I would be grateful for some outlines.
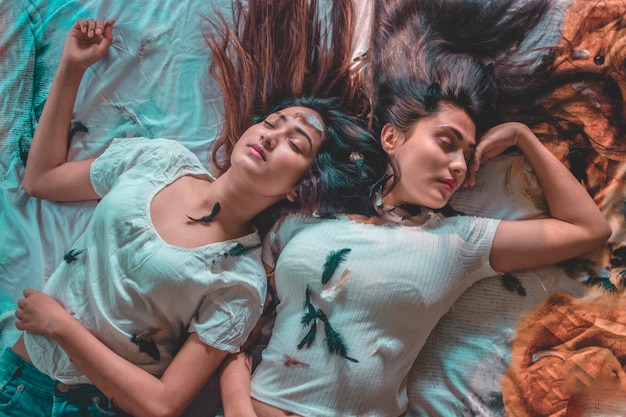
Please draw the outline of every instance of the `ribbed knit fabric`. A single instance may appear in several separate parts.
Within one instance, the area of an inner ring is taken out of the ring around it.
[[[479,279],[496,274],[488,263],[489,252],[499,220],[473,217],[444,218],[440,215],[433,215],[423,225],[377,225],[358,223],[346,217],[335,219],[304,219],[300,217],[289,217],[278,229],[271,232],[265,242],[264,261],[271,265],[276,261],[276,287],[280,302],[272,337],[252,380],[252,396],[259,400],[304,416],[398,416],[405,412],[407,404],[406,375],[432,328],[463,291]],[[301,322],[309,307],[322,311],[331,327],[340,335],[347,349],[346,358],[329,350],[326,339],[324,320],[317,319],[314,341],[310,347],[296,347],[312,327]],[[329,281],[323,286],[321,277],[328,254],[348,249]],[[309,304],[306,296],[309,287]]]

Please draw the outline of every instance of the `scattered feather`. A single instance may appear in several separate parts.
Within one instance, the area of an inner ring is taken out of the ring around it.
[[[152,358],[156,360],[160,360],[160,353],[157,347],[156,343],[151,337],[160,331],[160,329],[151,327],[147,329],[143,332],[137,335],[133,334],[131,338],[131,342],[138,346],[140,352],[148,354]]]
[[[285,354],[283,360],[284,365],[288,367],[303,367],[308,368],[311,366],[310,365],[295,358]]]
[[[72,140],[75,134],[79,132],[85,133],[89,133],[89,131],[87,127],[81,122],[77,120],[71,122],[71,126],[70,129],[68,133],[67,144],[67,148],[69,149]]]
[[[76,261],[78,257],[81,253],[85,252],[85,249],[80,250],[72,249],[70,251],[65,254],[63,258],[66,263],[69,264]]]
[[[610,279],[596,276],[591,277],[584,281],[584,284],[591,287],[598,287],[609,293],[617,293],[618,290],[616,286],[612,283]]]
[[[525,297],[527,294],[525,289],[521,281],[515,276],[508,273],[506,273],[501,276],[501,281],[504,286],[506,290],[516,293],[521,296]]]
[[[358,363],[358,360],[352,358],[347,355],[348,350],[340,334],[335,330],[332,327],[325,315],[322,320],[324,323],[325,338],[326,344],[328,349],[331,354],[337,354],[342,357],[352,362]],[[320,309],[319,311],[322,315],[323,314]]]
[[[332,354],[337,354],[344,358],[353,362],[358,362],[357,360],[347,356],[347,348],[340,334],[333,329],[325,313],[320,309],[315,308],[311,301],[311,288],[307,285],[305,296],[305,312],[301,320],[303,327],[310,326],[309,330],[298,344],[298,349],[305,347],[310,347],[315,341],[318,319],[324,323],[325,339],[328,351]]]
[[[216,273],[215,269],[216,265],[226,258],[233,256],[233,257],[242,256],[261,246],[261,244],[246,246],[238,242],[236,242],[229,245],[217,252],[211,264],[211,271]]]
[[[333,302],[344,287],[345,283],[347,282],[350,275],[350,271],[345,269],[339,279],[330,287],[325,289],[321,292],[320,297],[328,302]]]
[[[397,339],[393,338],[384,337],[379,340],[376,349],[372,352],[372,356],[377,355],[377,354],[389,357],[398,357],[403,349],[403,345],[401,341]]]
[[[324,265],[324,269],[322,275],[322,284],[325,285],[329,281],[339,264],[345,260],[345,255],[352,250],[349,248],[344,248],[337,251],[333,251],[328,254],[326,261]]]
[[[310,325],[309,331],[306,334],[298,344],[296,348],[300,349],[306,346],[307,348],[311,346],[314,342],[315,341],[317,324],[317,320],[313,320],[313,321]]]
[[[191,220],[195,222],[204,223],[210,223],[215,217],[219,212],[221,208],[219,202],[216,202],[213,208],[211,213],[209,215],[199,218],[194,218],[187,215],[186,217]]]

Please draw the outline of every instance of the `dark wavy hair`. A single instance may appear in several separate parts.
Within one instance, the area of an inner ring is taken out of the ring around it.
[[[418,101],[432,100],[432,85],[439,84],[441,93],[439,100],[462,108],[474,119],[480,132],[491,125],[499,122],[522,104],[534,102],[543,86],[542,69],[545,65],[545,52],[534,47],[543,36],[541,25],[557,8],[554,0],[388,0],[375,3],[370,76],[368,80],[371,93],[376,101],[374,113],[379,128],[386,121],[383,110],[391,101],[390,95],[398,92],[407,99],[410,95]],[[401,101],[396,100],[396,109]]]
[[[374,185],[385,175],[388,164],[388,157],[381,147],[379,142],[364,122],[350,115],[339,98],[300,97],[284,99],[272,112],[293,106],[301,106],[309,108],[320,114],[324,124],[322,143],[311,167],[299,182],[297,187],[299,202],[295,204],[285,201],[280,203],[281,213],[292,212],[310,215],[314,212],[321,217],[326,217],[341,213],[353,213],[369,215],[373,213],[372,198]]]
[[[532,46],[525,47],[527,39],[554,5],[554,0],[387,0],[375,2],[369,63],[366,67],[365,85],[371,100],[371,125],[377,134],[387,122],[400,132],[409,135],[420,119],[437,114],[447,105],[463,109],[475,123],[477,138],[489,128],[503,121],[505,115],[522,102],[532,102],[536,96],[538,81],[532,76],[541,65],[529,57]],[[399,181],[395,174],[390,189]],[[396,163],[392,161],[392,167],[397,175]]]
[[[482,132],[499,121],[496,105],[498,92],[497,83],[491,66],[483,64],[479,59],[468,54],[450,53],[441,49],[437,45],[424,43],[422,48],[413,60],[423,60],[422,65],[416,66],[411,74],[389,77],[379,77],[376,81],[376,93],[374,103],[373,125],[377,131],[388,122],[401,132],[408,134],[419,119],[435,114],[441,110],[443,104],[453,105],[465,111],[476,124],[478,132]]]

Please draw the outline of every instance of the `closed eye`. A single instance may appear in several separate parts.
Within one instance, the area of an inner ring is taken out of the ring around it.
[[[447,150],[452,150],[454,146],[454,145],[450,139],[443,137],[445,138],[441,138],[439,141],[443,148]]]
[[[300,153],[301,153],[301,150],[294,140],[289,140],[288,142],[290,146],[295,152]]]
[[[266,119],[265,121],[264,119],[264,125],[272,129],[275,129],[275,126]]]

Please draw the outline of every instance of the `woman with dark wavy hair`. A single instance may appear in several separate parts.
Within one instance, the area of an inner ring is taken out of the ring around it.
[[[344,214],[325,219],[291,215],[274,225],[264,243],[263,260],[271,268],[276,294],[275,322],[259,363],[252,372],[251,360],[243,352],[229,356],[220,377],[225,416],[401,416],[407,411],[406,376],[433,327],[459,296],[477,280],[496,274],[548,265],[591,251],[606,241],[611,230],[597,206],[570,172],[546,149],[527,126],[514,122],[500,123],[498,100],[515,93],[515,88],[508,88],[499,62],[485,62],[474,44],[468,51],[428,21],[428,15],[421,14],[406,24],[420,28],[390,26],[408,36],[376,32],[371,56],[373,119],[383,148],[391,160],[386,179],[380,182],[374,200],[376,215]],[[463,185],[473,185],[480,164],[514,145],[526,156],[543,189],[551,218],[514,221],[459,215],[446,209],[452,194]],[[498,40],[520,41],[520,36],[505,36],[517,26],[537,18],[524,13],[542,10],[546,2],[536,1],[517,18],[497,27],[503,31]],[[408,7],[436,2],[376,2],[386,15],[406,19]],[[484,26],[477,20],[471,23],[498,35],[493,26]],[[499,2],[500,7],[513,6],[513,1]],[[498,7],[482,16],[493,16]],[[381,15],[373,26],[378,29]]]

